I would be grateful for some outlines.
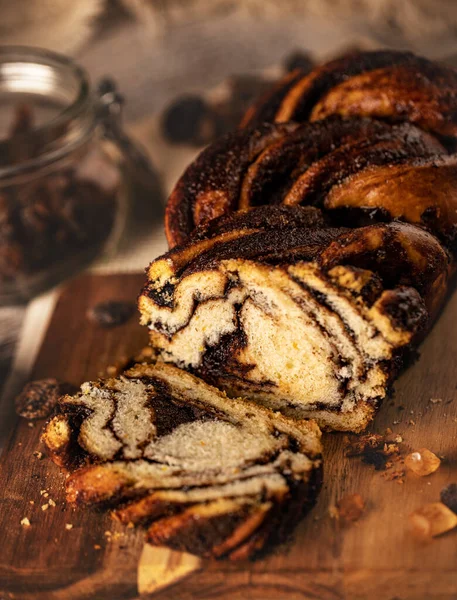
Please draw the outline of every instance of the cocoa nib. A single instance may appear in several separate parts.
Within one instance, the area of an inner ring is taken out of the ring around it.
[[[119,301],[107,301],[96,305],[88,311],[88,318],[102,327],[107,328],[118,326],[124,324],[132,317],[136,310],[136,307],[134,303]]]
[[[440,498],[442,503],[444,504],[454,512],[457,513],[457,483],[452,483],[447,486],[441,490]]]
[[[26,384],[22,391],[15,399],[15,409],[17,414],[24,418],[32,420],[46,418],[51,415],[55,408],[61,395],[73,392],[75,388],[67,383],[63,383],[54,378],[48,378],[40,380],[32,381]]]

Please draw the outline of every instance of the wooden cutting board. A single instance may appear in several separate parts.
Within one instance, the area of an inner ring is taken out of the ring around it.
[[[102,513],[72,509],[64,504],[63,477],[49,460],[32,455],[41,448],[39,439],[42,422],[31,428],[26,420],[18,419],[0,462],[0,598],[27,600],[122,600],[149,597],[147,590],[155,591],[154,598],[162,599],[361,600],[449,600],[457,598],[457,529],[429,542],[419,542],[408,530],[408,514],[426,502],[437,501],[442,487],[457,479],[457,298],[456,294],[422,347],[420,359],[403,374],[397,384],[394,398],[385,404],[377,418],[374,430],[382,433],[389,427],[403,437],[402,453],[425,446],[444,458],[438,472],[423,479],[408,472],[402,484],[384,479],[383,473],[355,458],[344,457],[344,435],[336,434],[325,435],[325,484],[316,506],[298,527],[295,540],[264,560],[253,563],[208,562],[144,545],[142,532],[124,528]],[[125,325],[109,330],[99,328],[86,318],[87,309],[101,301],[112,299],[135,300],[144,275],[86,276],[73,280],[59,298],[31,378],[55,377],[77,384],[96,376],[113,362],[138,350],[146,341],[146,333],[133,318]],[[329,507],[348,493],[360,493],[366,502],[366,512],[358,522],[344,527],[329,514]],[[30,520],[30,528],[19,524],[25,516]],[[57,504],[42,511],[51,498]]]

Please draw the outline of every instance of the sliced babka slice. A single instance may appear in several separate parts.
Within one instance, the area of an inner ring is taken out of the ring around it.
[[[149,327],[152,344],[164,360],[190,370],[234,396],[240,395],[288,415],[315,418],[321,426],[329,429],[360,431],[366,427],[387,392],[404,354],[441,305],[447,285],[449,258],[436,238],[418,227],[399,223],[381,224],[350,230],[319,225],[318,209],[285,206],[255,208],[216,220],[199,229],[188,243],[168,253],[151,264],[139,304],[143,324]],[[304,226],[305,215],[311,226]]]
[[[69,472],[66,484],[68,501],[83,505],[97,505],[111,507],[114,517],[126,523],[141,524],[148,527],[147,536],[150,543],[209,557],[249,558],[286,538],[299,520],[312,505],[320,487],[321,477],[321,455],[320,430],[313,421],[296,421],[239,399],[235,402],[201,380],[173,366],[159,363],[136,365],[117,378],[83,384],[78,395],[62,397],[59,412],[47,425],[43,438],[54,461]]]

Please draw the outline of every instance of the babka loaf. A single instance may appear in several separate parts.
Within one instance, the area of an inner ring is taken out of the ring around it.
[[[408,53],[379,51],[346,56],[305,74],[294,71],[248,111],[240,129],[207,148],[187,169],[170,196],[166,210],[165,227],[171,251],[150,265],[147,282],[138,301],[143,323],[151,329],[151,342],[165,360],[193,372],[235,396],[239,395],[298,417],[312,417],[328,429],[361,431],[369,423],[408,353],[417,344],[443,305],[457,250],[457,155],[453,153],[457,131],[457,72]]]
[[[298,69],[289,74],[249,109],[241,123],[242,128],[267,122],[304,121],[319,121],[333,114],[348,117],[356,115],[384,119],[391,122],[406,121],[416,124],[421,128],[441,136],[455,138],[457,134],[457,73],[453,68],[433,62],[409,52],[380,50],[368,52],[356,52],[339,58],[315,68],[311,72]]]
[[[69,472],[66,483],[68,501],[81,505],[97,505],[111,508],[114,517],[125,523],[141,524],[147,527],[147,539],[151,543],[210,557],[240,559],[253,557],[286,538],[313,503],[321,483],[321,448],[319,427],[312,421],[297,422],[242,400],[233,402],[222,393],[192,375],[166,364],[142,364],[133,367],[117,378],[82,384],[79,394],[63,397],[60,402],[60,413],[48,423],[42,438],[55,462]]]
[[[352,230],[327,226],[319,210],[311,207],[277,207],[255,207],[220,218],[197,230],[198,236],[152,263],[148,272],[148,281],[139,300],[142,322],[150,327],[151,341],[163,358],[200,375],[232,396],[240,395],[295,417],[314,417],[321,426],[329,429],[360,431],[368,425],[400,365],[402,353],[418,336],[443,297],[448,276],[448,256],[436,238],[419,227],[400,223],[377,224]]]
[[[345,119],[335,116],[313,123],[263,124],[254,129],[241,130],[225,136],[206,149],[187,169],[170,196],[166,208],[165,227],[170,247],[185,242],[197,226],[209,220],[236,210],[262,205],[310,205],[322,207],[336,225],[346,224],[352,227],[371,221],[398,219],[426,227],[452,245],[455,241],[457,222],[457,156],[449,153],[439,140],[411,124],[391,125],[378,121],[355,117]]]

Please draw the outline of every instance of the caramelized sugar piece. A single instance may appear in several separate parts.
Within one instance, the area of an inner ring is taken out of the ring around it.
[[[441,461],[434,453],[425,448],[422,448],[417,451],[413,452],[406,456],[405,461],[405,466],[419,476],[427,476],[434,472],[439,468]]]

